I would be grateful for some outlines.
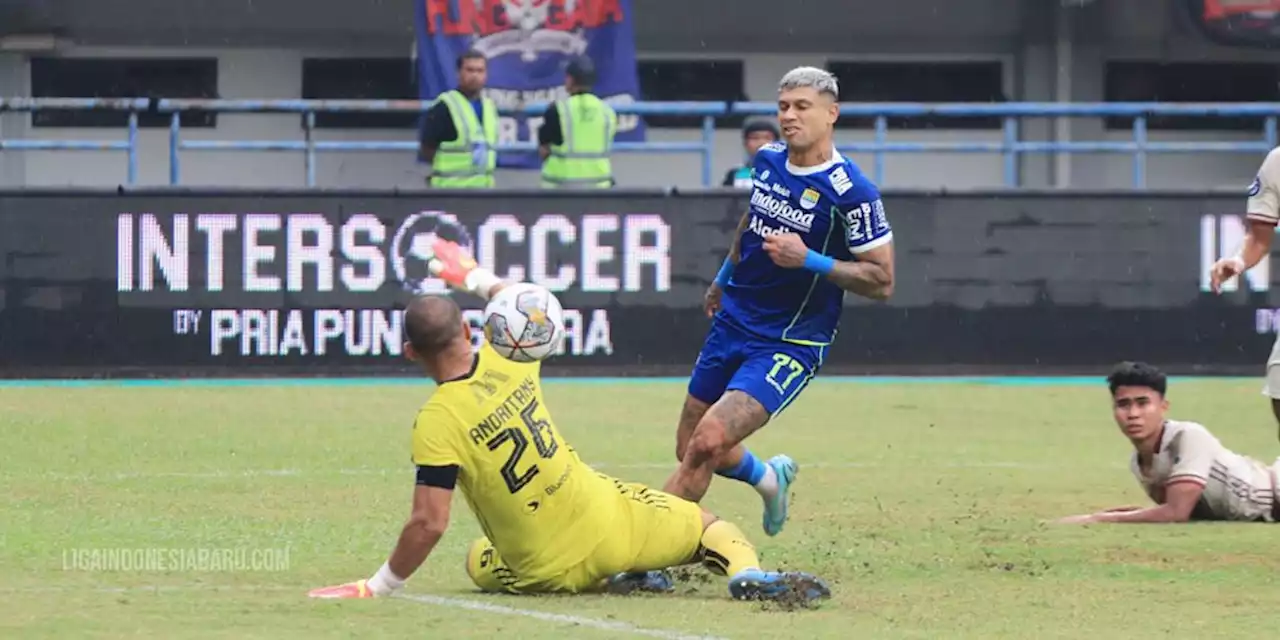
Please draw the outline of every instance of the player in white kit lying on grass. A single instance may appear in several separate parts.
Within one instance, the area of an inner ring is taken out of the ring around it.
[[[1107,378],[1113,400],[1114,419],[1135,450],[1130,462],[1131,471],[1147,494],[1156,504],[1148,507],[1124,507],[1061,519],[1061,523],[1165,523],[1195,520],[1218,520],[1275,522],[1280,519],[1275,494],[1276,464],[1268,465],[1225,448],[1215,436],[1199,423],[1171,420],[1166,417],[1169,405],[1165,397],[1167,382],[1165,374],[1155,367],[1145,363],[1124,362],[1117,366]]]

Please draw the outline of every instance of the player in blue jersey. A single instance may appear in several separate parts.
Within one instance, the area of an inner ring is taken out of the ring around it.
[[[845,291],[876,300],[888,300],[894,287],[893,235],[877,187],[850,161],[834,150],[834,125],[839,113],[837,81],[830,73],[810,66],[788,71],[779,84],[778,120],[784,141],[761,147],[754,159],[750,206],[740,223],[727,259],[706,295],[705,306],[713,322],[693,370],[677,431],[677,454],[681,466],[667,481],[664,491],[700,502],[715,474],[752,484],[764,500],[763,528],[768,536],[778,535],[787,519],[790,487],[799,469],[794,460],[782,454],[763,463],[741,443],[791,404],[818,371],[837,332]]]

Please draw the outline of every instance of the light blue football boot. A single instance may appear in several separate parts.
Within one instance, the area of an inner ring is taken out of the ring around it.
[[[763,517],[763,529],[768,536],[772,537],[780,533],[788,517],[790,488],[798,473],[798,465],[788,456],[779,454],[770,459],[767,463],[774,471],[778,481],[778,490],[773,499],[765,500],[765,505]]]
[[[831,593],[825,582],[813,575],[801,572],[768,572],[757,569],[745,569],[733,576],[729,582],[730,595],[736,600],[747,600],[785,601],[796,604],[805,604],[830,597]]]

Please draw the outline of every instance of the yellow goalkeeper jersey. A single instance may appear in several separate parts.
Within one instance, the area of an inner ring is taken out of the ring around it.
[[[413,461],[420,466],[459,466],[458,484],[485,534],[513,570],[525,578],[551,577],[584,561],[605,537],[615,510],[617,484],[586,465],[560,435],[545,404],[540,379],[540,363],[519,363],[507,360],[485,343],[478,352],[473,369],[468,376],[442,383],[417,415],[413,431]]]

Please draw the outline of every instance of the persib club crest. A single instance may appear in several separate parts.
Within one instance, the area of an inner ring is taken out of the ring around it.
[[[818,191],[812,188],[806,188],[801,196],[800,203],[801,207],[806,210],[813,209],[817,204],[820,196]]]

